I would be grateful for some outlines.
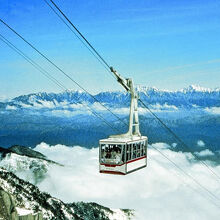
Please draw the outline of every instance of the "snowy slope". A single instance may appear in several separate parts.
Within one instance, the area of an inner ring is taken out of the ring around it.
[[[13,197],[17,212],[21,215],[31,214],[42,213],[44,219],[70,220],[74,219],[103,220],[124,220],[131,219],[132,212],[128,211],[118,210],[112,210],[108,208],[99,205],[95,203],[85,203],[81,202],[68,204],[62,202],[62,201],[52,197],[48,194],[39,191],[38,187],[35,186],[19,178],[12,173],[0,167],[0,185],[3,190],[10,195],[14,196]]]
[[[2,147],[0,153],[0,202],[3,203],[1,194],[3,189],[3,197],[5,198],[7,194],[13,196],[9,200],[15,199],[11,202],[4,202],[6,207],[10,203],[14,203],[16,206],[16,212],[20,215],[27,215],[29,214],[34,215],[38,213],[42,214],[44,219],[88,219],[88,220],[92,219],[115,220],[119,219],[124,220],[130,219],[133,213],[129,210],[119,210],[121,209],[114,210],[101,206],[95,203],[87,203],[81,202],[68,204],[64,203],[60,200],[51,197],[49,194],[40,192],[36,186],[49,175],[48,171],[51,166],[64,166],[60,164],[48,159],[45,155],[29,148],[18,146],[9,148],[17,151],[19,154],[9,151],[11,150],[5,151]],[[0,208],[0,216],[7,216],[7,213],[1,213],[3,212]]]
[[[31,158],[26,156],[22,156],[14,153],[8,153],[0,162],[0,167],[2,167],[22,178],[24,178],[34,184],[37,184],[43,180],[47,174],[48,169],[50,165],[50,162],[41,159],[35,158]]]

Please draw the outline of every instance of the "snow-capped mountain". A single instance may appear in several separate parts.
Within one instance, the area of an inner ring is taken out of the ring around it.
[[[19,178],[12,173],[0,167],[0,205],[1,203],[0,212],[0,219],[27,219],[40,220],[44,219],[71,220],[75,219],[102,220],[117,220],[121,219],[124,220],[128,219],[132,216],[132,212],[128,210],[112,210],[106,207],[104,207],[95,203],[86,203],[82,202],[72,203],[67,204],[58,199],[51,197],[48,193],[44,193],[40,191],[37,187]]]
[[[34,184],[38,184],[40,182],[46,177],[47,173],[48,170],[51,164],[54,164],[58,166],[63,166],[51,160],[50,160],[45,156],[42,154],[27,147],[16,145],[18,146],[13,146],[7,149],[1,148],[0,151],[0,167],[2,167],[15,174],[22,178],[24,178]]]
[[[17,146],[7,150],[0,148],[0,219],[28,219],[39,220],[44,219],[71,220],[75,219],[102,220],[128,220],[133,216],[132,211],[128,210],[119,210],[121,209],[113,210],[94,203],[87,203],[81,202],[65,203],[58,199],[51,197],[48,193],[44,193],[39,190],[37,186],[46,176],[49,168],[51,165],[56,166],[61,166],[61,165],[50,160],[44,155],[27,147]]]
[[[87,93],[79,91],[68,91],[60,93],[45,93],[47,92],[26,95],[20,96],[13,99],[9,101],[0,103],[0,108],[11,110],[15,110],[21,108],[25,109],[30,108],[43,108],[52,109],[56,108],[61,109],[73,108],[80,103],[93,104],[98,101],[112,107],[122,107],[129,106],[129,95],[125,92],[116,91],[114,92],[102,92],[94,95],[95,99]],[[212,89],[205,88],[198,86],[192,85],[187,88],[175,91],[162,90],[152,87],[153,88],[141,87],[140,86],[136,89],[140,92],[139,93],[142,100],[149,104],[153,105],[157,104],[164,105],[164,104],[177,106],[178,107],[206,107],[220,106],[220,88]]]

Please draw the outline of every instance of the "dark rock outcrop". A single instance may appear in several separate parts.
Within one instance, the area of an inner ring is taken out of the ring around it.
[[[8,149],[1,147],[0,148],[0,154],[3,158],[4,157],[7,155],[5,154],[12,153],[12,151]]]
[[[42,159],[46,159],[46,156],[41,153],[24,146],[23,146],[16,145],[12,146],[8,149],[14,153],[24,156],[26,156]]]
[[[15,208],[15,204],[10,195],[6,192],[0,187],[0,219],[5,219],[3,220],[12,219],[16,219],[17,215],[16,209]]]

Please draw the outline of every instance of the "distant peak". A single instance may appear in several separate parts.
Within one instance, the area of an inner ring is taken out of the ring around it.
[[[182,91],[185,92],[210,92],[213,91],[209,88],[205,88],[198,85],[191,85],[188,87],[183,89]]]
[[[158,92],[159,91],[164,91],[162,90],[161,90],[153,86],[154,87],[150,87],[139,85],[137,85],[136,88],[137,91],[140,92],[150,91],[154,91]]]
[[[159,89],[153,86],[153,87],[142,86],[140,85],[136,86],[137,91],[140,92],[184,92],[182,93],[191,92],[209,92],[216,91],[216,92],[220,91],[220,88],[211,89],[209,88],[202,87],[198,85],[193,84],[187,87],[182,89],[172,90],[163,89]]]
[[[81,90],[75,89],[68,89],[63,92],[64,93],[84,93],[86,92]]]

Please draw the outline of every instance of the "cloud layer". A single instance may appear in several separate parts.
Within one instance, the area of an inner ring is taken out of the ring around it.
[[[161,219],[165,220],[172,219],[198,219],[203,220],[214,219],[218,219],[220,212],[218,208],[212,204],[213,199],[203,190],[190,179],[182,174],[168,161],[155,150],[149,146],[148,155],[148,167],[133,173],[126,176],[119,176],[99,174],[98,169],[98,148],[87,149],[77,146],[71,148],[61,145],[52,146],[42,143],[34,149],[46,155],[51,159],[66,165],[63,167],[53,165],[49,169],[47,178],[39,184],[39,188],[50,193],[51,195],[61,199],[66,202],[81,201],[95,202],[113,208],[128,208],[136,210],[136,219],[146,220],[151,219],[157,220]],[[159,143],[152,146],[160,150],[183,169],[220,198],[220,190],[219,185],[210,172],[203,166],[195,161],[193,156],[189,153],[173,152],[167,144]],[[216,172],[220,173],[220,166],[211,167]]]

